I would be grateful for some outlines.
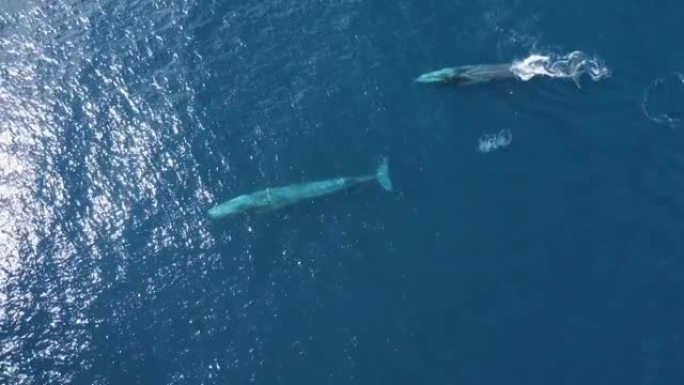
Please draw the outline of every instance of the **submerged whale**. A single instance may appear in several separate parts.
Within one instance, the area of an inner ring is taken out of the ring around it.
[[[385,191],[392,191],[392,185],[386,158],[378,168],[375,174],[351,177],[342,177],[320,181],[295,184],[287,186],[271,188],[249,194],[242,195],[215,206],[207,212],[210,217],[217,219],[249,211],[266,211],[278,209],[304,200],[308,200],[341,191],[362,183],[376,180]]]
[[[516,77],[511,64],[484,64],[480,65],[469,65],[445,68],[420,75],[415,82],[433,84],[443,84],[466,85],[488,82],[494,80],[514,78]]]

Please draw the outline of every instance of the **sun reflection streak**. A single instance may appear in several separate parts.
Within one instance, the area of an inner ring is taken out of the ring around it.
[[[5,63],[0,61],[0,73],[2,77],[0,84],[0,242],[3,246],[0,250],[0,300],[0,320],[7,316],[4,312],[7,290],[4,286],[10,281],[9,277],[20,273],[21,264],[19,258],[22,239],[32,232],[31,222],[24,204],[30,200],[32,186],[36,171],[30,159],[31,154],[36,152],[36,144],[41,134],[41,124],[46,123],[42,114],[46,108],[40,108],[42,103],[31,97],[35,90],[32,85],[35,75],[34,65],[24,62]],[[0,50],[12,45],[11,54],[19,55],[23,52],[30,53],[34,46],[28,41],[14,42],[3,39],[0,43]]]
[[[208,97],[197,92],[217,66],[224,50],[239,61],[232,70],[240,72],[228,91],[219,86],[218,94],[232,95],[231,106],[257,88],[269,88],[274,78],[249,70],[261,64],[261,55],[250,55],[244,44],[235,53],[234,39],[222,39],[215,54],[202,57],[192,45],[192,28],[205,29],[204,21],[188,15],[188,8],[206,4],[184,0],[122,1],[28,0],[23,10],[0,15],[0,330],[13,330],[9,335],[0,334],[0,366],[20,384],[76,382],[72,378],[94,366],[107,366],[140,350],[127,344],[129,330],[158,335],[156,327],[186,327],[185,322],[201,316],[210,327],[200,332],[196,322],[182,352],[165,352],[161,359],[193,384],[207,379],[205,361],[193,352],[211,335],[228,335],[233,328],[247,325],[263,311],[277,313],[276,285],[266,290],[266,294],[254,293],[255,261],[261,252],[257,236],[249,225],[240,233],[221,232],[233,249],[218,249],[203,214],[212,196],[203,179],[206,158],[220,158],[212,184],[224,183],[230,158],[212,152],[212,132],[202,127],[202,105]],[[295,126],[284,120],[270,126],[261,123],[281,118],[283,110],[304,111],[299,105],[305,90],[290,99],[281,88],[275,97],[254,101],[254,114],[242,114],[258,128],[244,137],[249,157],[262,166],[271,152],[287,145],[286,135],[275,131],[275,127]],[[255,365],[265,357],[266,342],[226,338],[233,368]],[[292,9],[303,12],[306,7],[291,1],[254,9],[286,22]],[[313,275],[288,254],[281,259],[297,267],[282,272],[304,282]],[[216,35],[240,36],[243,23],[230,21]],[[314,68],[340,49],[336,47],[308,59],[306,68]],[[339,37],[345,36],[350,9],[339,11]],[[275,40],[299,38],[299,32],[284,36],[265,30],[259,36]],[[303,89],[316,73],[299,74],[294,88]],[[322,254],[326,249],[307,246],[302,254]],[[118,332],[118,346],[108,351],[109,337]],[[185,294],[178,303],[168,299],[180,290]],[[237,108],[252,109],[252,100],[237,103]],[[217,287],[207,287],[205,278],[221,280]],[[245,4],[237,14],[247,14],[254,4]],[[147,312],[151,319],[143,324],[138,314]],[[344,52],[352,52],[357,43],[350,40]],[[162,337],[177,337],[169,332],[158,330]],[[34,367],[46,368],[36,379]],[[258,29],[254,17],[248,17],[249,25]],[[311,33],[328,22],[323,17]],[[315,32],[302,42],[317,41]],[[220,318],[227,314],[235,319],[229,323]],[[300,248],[294,240],[287,250]]]
[[[157,202],[159,194],[170,194],[158,188],[165,176],[177,178],[177,156],[191,153],[187,148],[164,149],[159,129],[166,126],[180,133],[183,125],[168,98],[168,84],[158,88],[151,82],[148,87],[161,97],[162,108],[148,101],[139,84],[128,85],[132,69],[123,65],[124,61],[139,60],[131,47],[124,58],[91,48],[87,40],[92,15],[78,14],[67,2],[54,2],[47,6],[34,5],[14,14],[0,13],[0,24],[11,26],[0,30],[0,329],[15,331],[7,337],[0,337],[0,365],[4,374],[11,375],[17,384],[41,382],[68,383],[74,374],[88,365],[78,355],[91,349],[92,339],[88,327],[102,321],[89,315],[89,310],[107,283],[101,266],[103,258],[118,258],[116,270],[125,272],[130,255],[126,251],[125,232],[150,217],[164,212]],[[182,243],[177,238],[201,239],[207,233],[184,224],[175,229],[172,221],[168,221],[147,235],[153,250]],[[43,378],[31,379],[30,368],[40,362],[50,362]],[[141,202],[148,202],[155,212],[135,210]],[[119,53],[128,41],[109,41]],[[39,342],[31,342],[30,336],[37,332],[41,335]],[[182,215],[183,207],[169,207],[170,211]],[[149,53],[145,60],[158,60]],[[148,43],[144,51],[153,52]]]

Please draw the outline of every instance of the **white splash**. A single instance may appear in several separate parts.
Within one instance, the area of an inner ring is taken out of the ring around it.
[[[478,148],[481,153],[487,153],[506,147],[511,144],[512,140],[512,133],[509,129],[504,129],[494,134],[486,134],[479,138],[479,144]]]
[[[568,54],[560,56],[553,54],[549,55],[533,54],[521,60],[514,60],[511,66],[511,71],[521,80],[526,81],[536,76],[546,76],[556,78],[569,78],[574,80],[579,87],[579,79],[583,74],[587,74],[595,82],[611,75],[611,70],[604,64],[602,60],[596,57],[592,57],[580,51],[574,51]]]

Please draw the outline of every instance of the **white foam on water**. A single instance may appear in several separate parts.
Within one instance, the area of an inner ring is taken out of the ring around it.
[[[478,150],[482,153],[487,153],[506,147],[511,144],[512,140],[512,133],[509,129],[504,129],[494,134],[486,134],[480,137],[479,140]]]
[[[511,66],[511,71],[521,80],[526,81],[531,79],[536,76],[546,76],[556,78],[569,78],[574,80],[579,87],[579,78],[586,73],[595,82],[611,75],[611,70],[604,64],[602,60],[596,57],[592,57],[580,51],[574,51],[565,55],[559,55],[551,54],[547,55],[537,54],[533,54],[521,60],[514,60]]]
[[[657,78],[651,82],[644,92],[641,105],[644,115],[653,122],[662,125],[666,125],[672,128],[679,127],[684,119],[684,109],[683,105],[684,97],[684,75],[678,72],[674,72],[666,76]]]

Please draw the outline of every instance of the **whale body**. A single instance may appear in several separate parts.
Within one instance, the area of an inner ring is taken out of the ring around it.
[[[438,84],[469,85],[502,79],[515,78],[516,76],[512,70],[512,64],[482,64],[480,65],[468,65],[456,67],[449,67],[423,74],[416,78],[417,83]]]
[[[249,211],[269,211],[291,205],[300,201],[312,199],[344,190],[359,184],[375,180],[386,191],[392,191],[387,159],[383,161],[374,175],[367,175],[351,177],[341,177],[327,180],[295,184],[287,186],[271,188],[249,194],[239,196],[215,206],[208,211],[208,215],[212,218],[217,219]]]

